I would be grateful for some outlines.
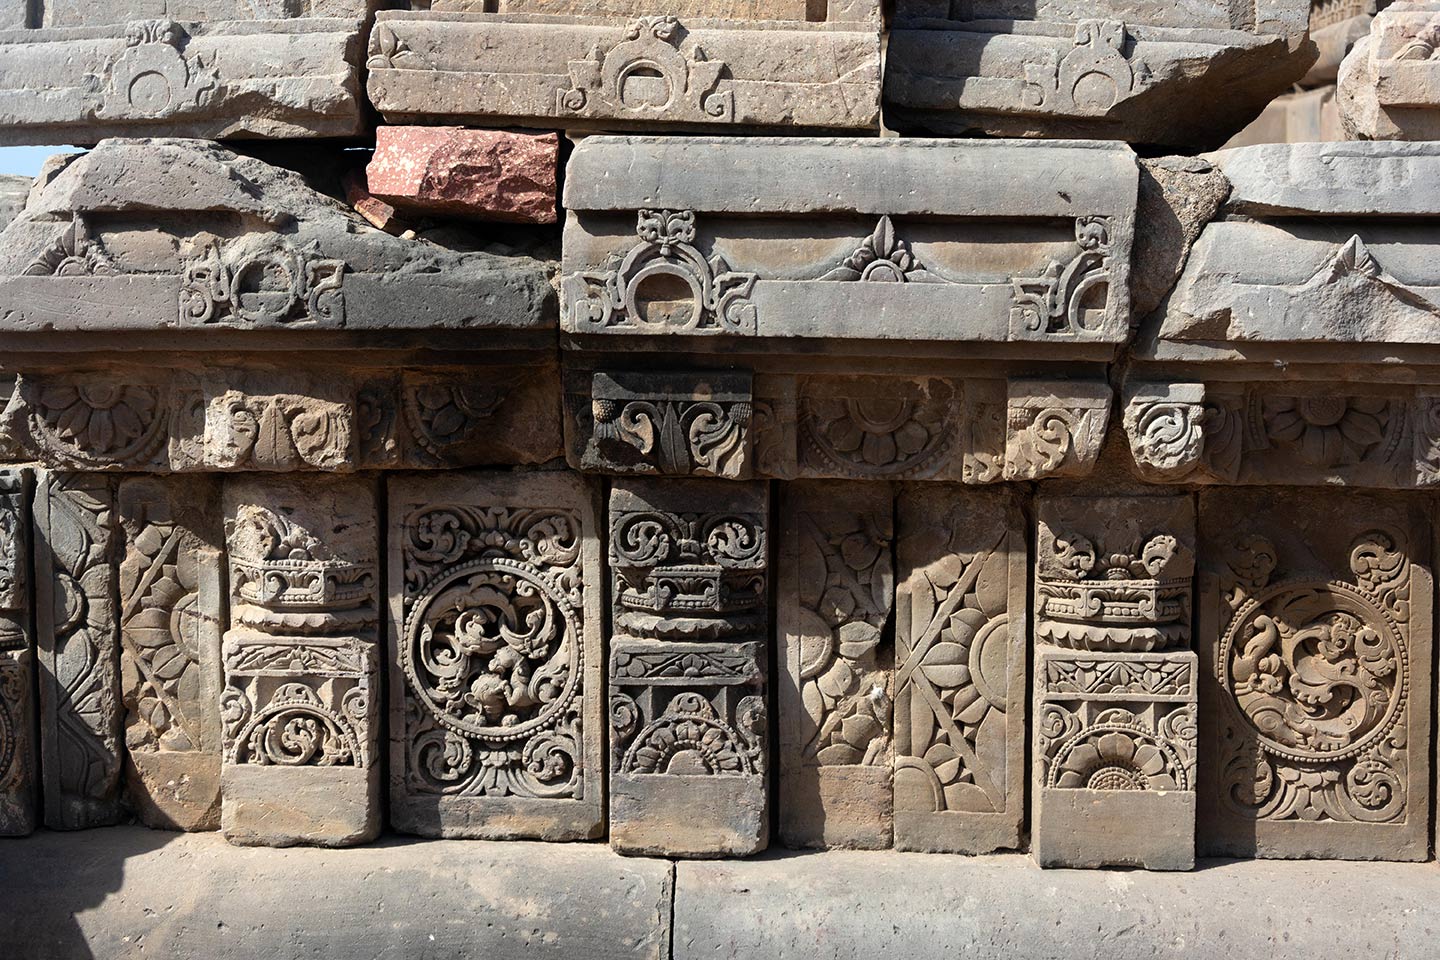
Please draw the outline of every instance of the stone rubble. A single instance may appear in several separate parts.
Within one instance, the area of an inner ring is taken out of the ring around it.
[[[0,835],[121,825],[219,834],[234,847],[370,845],[387,828],[449,851],[462,841],[577,841],[631,856],[717,861],[785,848],[965,854],[1024,851],[1041,866],[1191,871],[1200,856],[1412,861],[1431,858],[1435,495],[1440,482],[1440,104],[1440,3],[1424,0],[1093,1],[807,0],[595,0],[148,0],[144,3],[0,0],[0,144],[85,143],[29,177],[0,177]],[[639,927],[684,877],[728,882],[733,865],[656,868],[638,859],[606,867]],[[601,853],[556,854],[585,905],[591,860]],[[880,875],[912,861],[872,852]]]

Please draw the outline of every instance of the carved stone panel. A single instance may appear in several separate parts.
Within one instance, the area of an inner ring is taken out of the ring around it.
[[[34,509],[35,592],[45,824],[54,829],[78,829],[118,823],[125,815],[121,794],[123,746],[116,567],[120,541],[116,517],[114,480],[105,476],[44,472],[38,475]]]
[[[933,345],[926,355],[963,351],[967,358],[1031,353],[1038,358],[1108,360],[1129,333],[1131,255],[1138,193],[1138,167],[1124,145],[1072,142],[795,139],[595,136],[578,143],[569,163],[564,202],[567,212],[561,285],[561,327],[568,333],[616,337],[761,338],[793,351],[814,340],[886,357],[909,340]],[[920,381],[907,392],[924,396],[939,383]],[[725,170],[725,176],[696,176],[705,170]]]
[[[119,484],[118,517],[124,536],[124,552],[119,569],[121,685],[125,714],[127,794],[141,821],[152,827],[188,830],[215,830],[220,826],[221,731],[219,710],[222,685],[221,638],[224,629],[225,575],[223,566],[219,484],[214,478],[126,478]]]
[[[1361,36],[1339,67],[1336,101],[1346,140],[1434,140],[1440,133],[1440,74],[1437,69],[1440,34],[1437,30],[1440,6],[1435,0],[1404,0],[1384,5],[1369,25],[1368,35]]]
[[[978,490],[939,484],[905,488],[898,502],[894,763],[894,839],[897,849],[931,852],[979,853],[1018,846],[1024,816],[1026,580],[1027,568],[1024,522],[1013,489]]]
[[[770,16],[750,22],[709,18],[674,5],[640,16],[549,3],[544,12],[463,13],[428,11],[380,13],[370,41],[368,92],[371,100],[390,123],[423,119],[492,126],[510,123],[571,129],[735,128],[876,129],[879,120],[880,42],[875,0],[864,0],[870,15],[820,24]],[[607,13],[611,16],[583,16],[576,13]]]
[[[380,827],[378,600],[379,576],[376,487],[369,479],[234,478],[227,480],[223,491],[230,587],[230,623],[222,647],[225,685],[220,701],[223,742],[221,827],[229,841],[246,845],[345,845],[373,840]]]
[[[767,696],[769,629],[769,498],[766,484],[694,480],[658,481],[617,480],[609,501],[609,562],[613,574],[610,661],[610,842],[621,853],[693,857],[744,856],[764,849],[769,838]]]
[[[390,674],[390,814],[396,829],[429,836],[566,840],[598,838],[603,830],[604,740],[601,559],[596,497],[585,481],[569,473],[492,474],[472,473],[395,478],[389,484]]]
[[[1432,607],[1433,592],[1431,503],[1415,496],[1333,492],[1215,490],[1200,494],[1202,593],[1198,622],[1202,675],[1199,844],[1202,854],[1359,859],[1424,860],[1428,856],[1431,799]]]
[[[891,615],[894,594],[893,537],[894,496],[889,485],[798,482],[786,486],[781,506],[782,535],[777,606],[780,635],[777,697],[780,729],[780,835],[786,846],[884,849],[892,844],[894,654]]]
[[[1185,871],[1193,866],[1195,849],[1197,660],[1190,648],[1195,544],[1195,510],[1188,497],[1047,498],[1038,505],[1034,596],[1035,622],[1033,854],[1042,866],[1090,867],[1124,865]]]
[[[594,372],[575,370],[567,378],[567,411],[568,455],[572,467],[589,471],[670,476],[708,476],[746,480],[753,470],[752,427],[754,404],[751,374],[740,372],[712,373]]]
[[[0,470],[0,836],[22,836],[36,829],[39,819],[39,795],[34,694],[34,639],[31,609],[30,567],[32,558],[29,513],[30,473],[16,469]]]

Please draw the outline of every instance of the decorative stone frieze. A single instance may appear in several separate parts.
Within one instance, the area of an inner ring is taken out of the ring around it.
[[[888,47],[884,93],[887,123],[904,132],[1115,139],[1138,143],[1217,146],[1248,123],[1267,101],[1300,79],[1316,57],[1307,37],[1307,0],[1269,0],[1239,5],[1212,0],[1182,5],[1105,2],[1016,3],[1009,0],[897,0]]]
[[[1035,578],[1034,785],[1032,852],[1042,866],[1095,867],[1113,864],[1186,871],[1193,866],[1195,851],[1198,666],[1190,646],[1195,555],[1195,509],[1190,495],[1177,497],[1045,498],[1038,505]]]
[[[1026,712],[1025,673],[1027,569],[1024,521],[1013,489],[974,490],[948,485],[917,485],[905,489],[898,501],[894,738],[894,843],[897,849],[930,852],[980,853],[1019,846],[1024,813]]]
[[[1434,584],[1431,569],[1433,504],[1412,495],[1330,491],[1203,491],[1200,501],[1202,585],[1198,624],[1203,690],[1200,714],[1200,849],[1207,855],[1415,860],[1428,858],[1431,794],[1432,615]]]
[[[589,0],[506,0],[484,6],[465,0],[441,0],[413,12],[381,12],[371,36],[367,66],[369,98],[389,122],[440,121],[501,126],[512,123],[563,129],[748,128],[862,129],[878,132],[880,80],[880,5],[874,0],[790,3],[759,8],[725,2],[672,5],[652,3],[595,4]]]
[[[767,790],[770,768],[767,695],[769,668],[769,495],[767,484],[718,481],[629,479],[614,482],[609,503],[609,564],[613,574],[609,686],[610,705],[609,833],[611,846],[622,853],[693,857],[743,856],[763,850],[768,843],[770,814]]]
[[[390,677],[390,817],[396,829],[431,836],[567,840],[596,838],[603,832],[604,734],[601,555],[597,498],[583,479],[568,473],[493,474],[467,473],[396,478],[389,483]]]
[[[572,334],[776,339],[782,347],[806,340],[965,343],[993,353],[999,344],[1033,344],[1036,356],[1108,359],[1129,332],[1129,276],[1137,197],[1138,168],[1128,147],[1098,143],[593,137],[578,143],[569,165],[564,202],[568,212],[562,270],[562,330]]]
[[[1435,369],[1440,275],[1425,251],[1440,227],[1440,210],[1419,186],[1440,172],[1440,153],[1432,143],[1266,145],[1222,151],[1209,157],[1232,185],[1228,200],[1196,240],[1174,289],[1141,332],[1123,392],[1123,424],[1140,476],[1160,482],[1270,484],[1335,484],[1400,488],[1432,485],[1440,475],[1440,427],[1431,412],[1440,381]]]
[[[212,138],[281,138],[354,136],[363,129],[359,82],[364,34],[377,0],[284,0],[165,3],[122,0],[66,0],[37,4],[22,0],[0,1],[0,144],[94,143],[105,137],[185,135]]]
[[[223,641],[224,688],[220,701],[223,741],[221,828],[229,841],[244,845],[346,845],[373,840],[380,828],[379,540],[375,483],[362,479],[235,477],[225,481],[223,495],[229,574],[230,624]]]
[[[38,474],[34,504],[35,611],[45,825],[53,829],[79,829],[116,824],[125,818],[121,785],[124,757],[117,571],[121,542],[116,513],[116,483],[111,477],[42,471]]]
[[[39,825],[40,793],[34,687],[35,650],[31,600],[30,472],[22,470],[0,470],[0,836],[20,836],[30,833]]]
[[[212,478],[144,478],[127,478],[119,482],[117,515],[124,541],[118,576],[121,690],[124,707],[127,797],[143,823],[156,827],[187,830],[212,830],[220,828],[221,704],[222,683],[221,646],[225,612],[225,577],[222,547],[219,482]]]
[[[112,140],[68,162],[39,189],[23,214],[5,230],[0,248],[0,328],[8,332],[190,330],[382,330],[430,328],[532,331],[553,325],[547,268],[527,258],[453,252],[429,242],[393,237],[368,225],[344,204],[312,190],[298,174],[199,140]]]
[[[787,847],[889,848],[892,844],[894,651],[891,615],[894,599],[894,496],[888,484],[796,482],[785,487],[781,503],[781,548],[777,603],[780,638],[777,700],[780,730],[780,838]]]
[[[1368,33],[1356,41],[1340,67],[1337,95],[1341,124],[1349,140],[1433,140],[1440,134],[1440,4],[1432,0],[1399,0],[1375,14]]]

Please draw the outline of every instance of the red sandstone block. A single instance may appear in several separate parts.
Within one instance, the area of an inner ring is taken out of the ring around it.
[[[556,133],[537,134],[449,127],[383,126],[377,129],[377,147],[367,170],[370,193],[398,209],[510,222],[553,223],[557,220],[556,206],[559,139]]]
[[[364,170],[356,168],[345,172],[342,181],[346,200],[357,213],[374,226],[387,232],[398,235],[407,228],[400,219],[394,206],[374,197],[369,191]]]

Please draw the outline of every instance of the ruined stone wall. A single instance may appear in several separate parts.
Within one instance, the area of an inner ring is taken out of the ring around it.
[[[1026,0],[702,0],[434,0],[398,10],[362,0],[111,3],[0,1],[0,143],[83,143],[28,184],[0,182],[0,834],[141,822],[261,846],[367,844],[384,830],[430,838],[606,842],[625,855],[744,857],[773,845],[957,853],[1028,850],[1041,865],[1190,869],[1198,856],[1423,860],[1431,857],[1435,516],[1440,470],[1440,145],[1427,141],[1436,113],[1440,7],[1281,0]],[[1348,135],[1395,140],[1258,145],[1212,153],[1327,55],[1338,62],[1362,22],[1371,29],[1337,69]]]

